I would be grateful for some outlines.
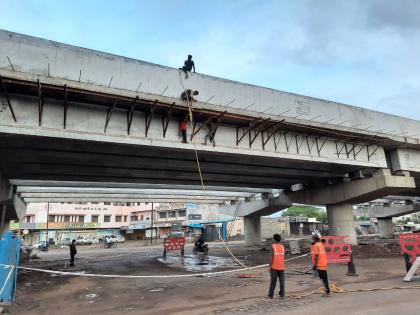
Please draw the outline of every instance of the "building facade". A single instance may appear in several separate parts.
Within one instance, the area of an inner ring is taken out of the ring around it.
[[[181,235],[192,241],[204,231],[207,241],[219,240],[220,236],[225,240],[229,231],[232,237],[243,235],[244,230],[242,217],[234,219],[230,216],[218,213],[218,205],[165,203],[96,203],[43,203],[29,204],[26,215],[18,222],[11,223],[11,229],[20,231],[26,244],[38,243],[47,239],[52,244],[66,244],[73,239],[89,242],[98,242],[107,236],[114,236],[121,240],[141,240],[153,238],[163,238],[173,235]]]
[[[147,203],[38,203],[34,204],[29,204],[27,208],[27,214],[18,222],[11,223],[11,229],[18,230],[23,233],[26,244],[31,244],[46,240],[48,235],[49,242],[60,244],[66,243],[71,239],[82,239],[90,240],[94,242],[104,238],[104,237],[113,235],[121,240],[126,238],[141,239],[146,237],[146,230],[151,228],[152,217],[154,208],[159,206],[159,204]]]

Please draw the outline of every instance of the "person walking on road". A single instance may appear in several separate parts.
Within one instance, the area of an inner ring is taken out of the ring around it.
[[[77,253],[76,245],[76,241],[77,240],[73,239],[71,244],[70,245],[70,265],[71,267],[74,266],[74,262],[75,256]]]
[[[324,296],[330,296],[331,293],[328,281],[327,266],[327,257],[324,246],[320,239],[319,235],[315,235],[313,236],[314,246],[313,251],[314,255],[313,268],[312,268],[314,272],[317,271],[319,276],[319,277],[323,283],[325,288],[325,292]]]
[[[269,265],[269,270],[271,279],[268,294],[268,298],[272,299],[273,298],[277,280],[278,277],[279,281],[280,289],[279,294],[281,299],[283,299],[285,294],[285,281],[284,272],[285,268],[284,261],[284,254],[285,256],[284,245],[280,244],[281,240],[281,236],[278,234],[273,234],[274,242],[272,245],[272,253],[271,262]]]

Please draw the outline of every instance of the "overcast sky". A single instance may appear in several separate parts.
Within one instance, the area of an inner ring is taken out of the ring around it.
[[[193,54],[198,72],[230,79],[373,109],[420,120],[420,0],[290,0],[286,1],[218,0],[205,0],[95,1],[84,0],[60,1],[0,0],[0,28],[13,31],[174,67],[180,67],[188,53]]]

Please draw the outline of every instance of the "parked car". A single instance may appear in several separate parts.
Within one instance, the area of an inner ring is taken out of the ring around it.
[[[76,244],[79,245],[92,245],[93,241],[94,240],[84,237],[76,239]]]
[[[125,238],[120,235],[116,236],[115,235],[111,235],[110,237],[112,242],[115,243],[120,243],[125,241]]]
[[[72,239],[67,237],[68,238],[64,238],[61,240],[61,244],[64,245],[70,245],[72,241]]]
[[[42,241],[42,242],[34,244],[32,244],[32,248],[34,248],[38,249],[40,247],[47,247],[47,245],[46,241]]]

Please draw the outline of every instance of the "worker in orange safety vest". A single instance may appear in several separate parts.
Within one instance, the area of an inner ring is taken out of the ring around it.
[[[271,262],[269,265],[269,271],[271,280],[269,289],[268,298],[272,299],[273,297],[278,277],[280,284],[280,289],[279,294],[281,299],[283,299],[285,294],[285,281],[284,272],[285,268],[284,261],[285,252],[284,247],[281,243],[281,237],[278,233],[273,235],[274,241],[272,247],[272,253]]]
[[[327,268],[328,263],[327,262],[327,257],[324,245],[323,244],[320,240],[320,239],[319,235],[314,235],[313,238],[314,243],[313,252],[314,256],[313,267],[313,272],[318,271],[319,278],[320,278],[323,283],[325,288],[325,292],[324,296],[330,296],[330,289],[328,281]]]

